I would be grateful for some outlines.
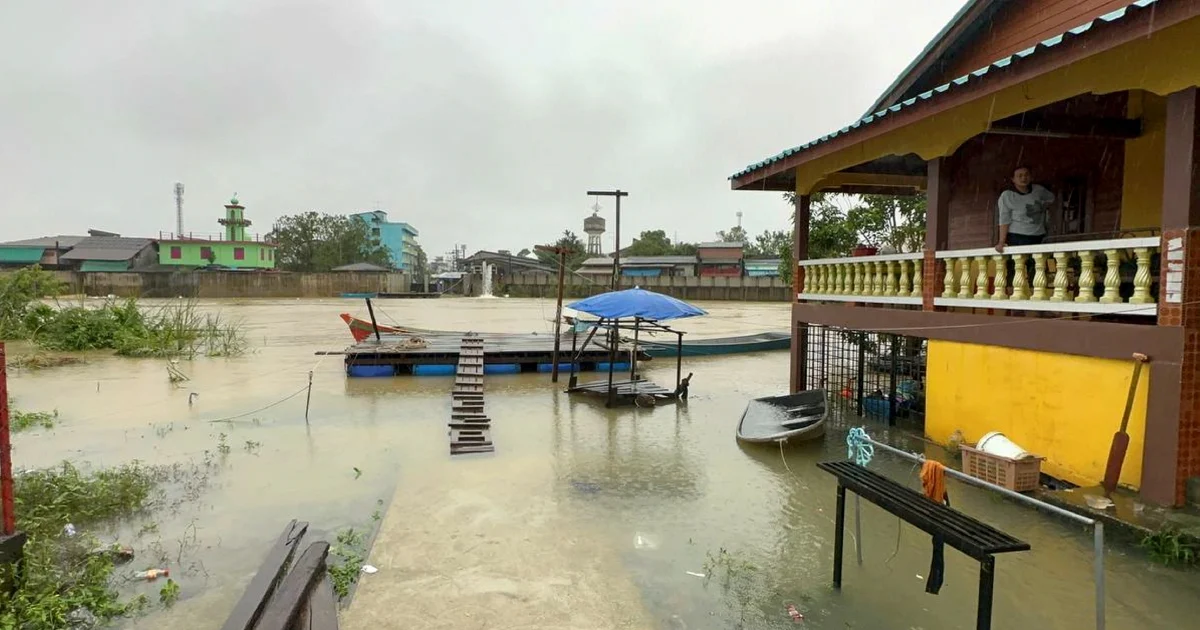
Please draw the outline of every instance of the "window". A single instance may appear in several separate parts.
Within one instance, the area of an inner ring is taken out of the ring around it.
[[[376,237],[380,237],[380,228],[376,227],[371,229],[371,234]]]
[[[265,260],[265,251],[267,251],[263,249],[259,249],[260,255],[260,261],[261,261]]]
[[[235,247],[234,250],[234,260],[244,260],[245,256],[244,247]]]
[[[213,253],[211,247],[203,246],[200,250],[200,256],[203,260],[208,261],[212,261],[214,258]]]
[[[170,246],[170,259],[178,260],[182,258],[181,246]]]

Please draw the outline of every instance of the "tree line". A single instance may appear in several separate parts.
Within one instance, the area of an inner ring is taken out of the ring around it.
[[[740,225],[717,232],[714,239],[721,242],[744,242],[744,257],[749,258],[773,258],[781,255],[785,246],[790,257],[791,233],[780,230],[767,230],[751,239]],[[642,232],[626,247],[621,250],[622,257],[675,256],[693,256],[697,254],[698,244],[684,241],[672,242],[664,230],[648,230]],[[572,230],[565,230],[557,240],[543,246],[554,248],[564,248],[568,253],[566,258],[568,269],[577,270],[589,256],[583,241]],[[550,265],[557,265],[557,255],[535,249],[534,253],[541,262]]]
[[[392,269],[392,252],[372,235],[369,227],[365,222],[350,216],[309,211],[280,217],[265,238],[276,245],[276,264],[279,269],[298,272],[325,272],[340,266],[357,263],[368,263]],[[427,268],[427,258],[423,249],[418,244],[415,276],[419,277]]]

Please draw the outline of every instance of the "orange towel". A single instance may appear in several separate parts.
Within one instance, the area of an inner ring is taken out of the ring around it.
[[[920,475],[924,493],[931,500],[941,503],[945,501],[946,492],[945,479],[945,470],[943,465],[939,462],[930,460],[926,460],[922,466]]]

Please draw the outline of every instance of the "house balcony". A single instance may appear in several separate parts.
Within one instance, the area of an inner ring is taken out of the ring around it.
[[[799,275],[802,279],[797,300],[804,302],[839,302],[922,309],[928,297],[937,309],[985,309],[989,311],[1040,312],[1113,316],[1129,323],[1153,323],[1158,313],[1158,270],[1161,241],[1159,236],[1080,241],[1006,247],[1002,253],[988,247],[934,252],[932,273],[925,273],[930,258],[924,253],[897,254],[799,261]]]

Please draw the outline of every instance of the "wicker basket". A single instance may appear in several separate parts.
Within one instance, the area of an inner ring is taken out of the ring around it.
[[[1028,492],[1036,489],[1039,484],[1041,462],[1046,458],[1037,456],[1018,460],[996,455],[982,451],[966,445],[962,445],[962,471],[966,474],[990,483],[1018,492]]]

